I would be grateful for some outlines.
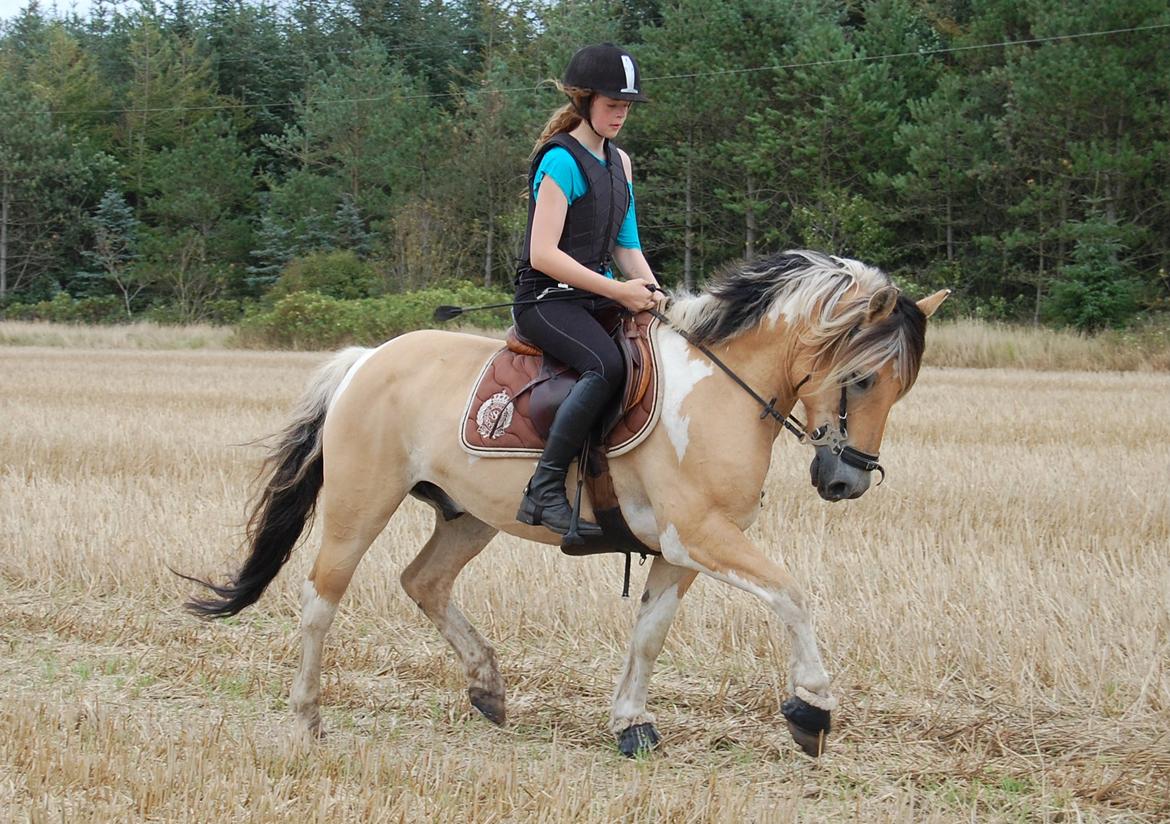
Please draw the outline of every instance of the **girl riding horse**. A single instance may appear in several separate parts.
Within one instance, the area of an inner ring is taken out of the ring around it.
[[[584,47],[572,56],[559,86],[571,100],[551,116],[534,148],[529,178],[530,201],[524,251],[516,279],[516,301],[527,301],[514,309],[515,329],[551,356],[575,369],[581,377],[556,412],[540,461],[524,492],[517,518],[521,523],[544,526],[562,536],[569,530],[571,511],[564,488],[568,468],[611,397],[622,389],[624,370],[620,352],[597,316],[619,305],[634,313],[651,308],[662,298],[657,281],[640,249],[634,205],[631,165],[628,155],[610,142],[620,131],[634,101],[644,101],[637,64],[630,53],[609,43]],[[590,521],[579,522],[581,537],[600,536],[602,530]],[[614,260],[628,280],[616,281],[609,265]]]

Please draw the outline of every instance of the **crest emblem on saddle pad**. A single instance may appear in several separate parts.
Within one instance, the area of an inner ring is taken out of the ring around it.
[[[513,414],[513,407],[512,400],[507,392],[501,391],[488,398],[480,407],[476,415],[477,431],[482,438],[493,439],[501,437],[512,422]]]

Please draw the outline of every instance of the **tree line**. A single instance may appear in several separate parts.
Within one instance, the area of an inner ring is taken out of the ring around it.
[[[1164,0],[1057,2],[1053,0],[445,0],[178,0],[127,7],[98,0],[85,16],[52,14],[32,0],[0,30],[0,304],[102,297],[130,317],[158,307],[184,321],[270,299],[279,280],[330,266],[357,273],[338,288],[365,297],[463,280],[507,288],[524,228],[528,158],[543,121],[563,100],[543,79],[557,77],[575,48],[590,42],[620,42],[637,54],[652,103],[636,105],[620,141],[632,156],[643,247],[661,278],[693,289],[726,261],[799,245],[878,263],[912,290],[951,285],[965,311],[1097,329],[1170,305],[1170,75],[1161,59],[1170,41],[1170,9]]]

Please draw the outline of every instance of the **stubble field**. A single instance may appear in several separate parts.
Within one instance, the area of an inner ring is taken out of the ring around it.
[[[454,656],[396,583],[399,572],[430,533],[431,511],[409,500],[366,557],[327,640],[322,708],[329,738],[308,748],[292,737],[286,697],[299,654],[297,592],[316,548],[311,537],[257,605],[226,623],[202,624],[180,610],[191,589],[167,568],[218,576],[235,567],[244,504],[259,450],[239,445],[277,429],[321,354],[93,349],[7,347],[0,357],[0,821],[444,821],[1166,821],[1170,804],[1170,375],[927,368],[912,394],[895,408],[882,454],[890,479],[855,503],[820,502],[806,480],[809,451],[778,440],[755,541],[786,562],[811,595],[818,635],[841,704],[827,756],[814,763],[795,750],[778,711],[786,692],[787,641],[783,630],[752,597],[707,579],[693,587],[669,636],[649,694],[666,747],[650,758],[630,763],[618,755],[606,730],[610,695],[623,658],[636,602],[621,600],[619,558],[576,559],[508,537],[497,538],[460,578],[456,594],[468,615],[495,645],[508,688],[510,727],[496,730],[470,707]]]

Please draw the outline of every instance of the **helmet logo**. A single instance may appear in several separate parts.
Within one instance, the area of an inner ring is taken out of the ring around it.
[[[628,55],[622,54],[621,59],[625,74],[626,86],[619,91],[626,93],[636,93],[639,91],[635,87],[635,67],[632,58]]]

